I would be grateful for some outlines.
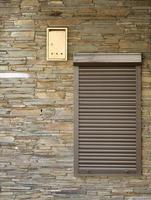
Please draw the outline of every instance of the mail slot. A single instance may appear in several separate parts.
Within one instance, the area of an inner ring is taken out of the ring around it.
[[[51,28],[47,28],[47,60],[50,61],[66,61],[67,59],[67,28],[58,28],[55,27]]]

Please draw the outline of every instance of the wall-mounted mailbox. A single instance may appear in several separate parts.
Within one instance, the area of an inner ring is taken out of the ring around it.
[[[51,28],[47,28],[47,60],[50,61],[66,61],[67,59],[67,28],[58,28],[55,27]]]

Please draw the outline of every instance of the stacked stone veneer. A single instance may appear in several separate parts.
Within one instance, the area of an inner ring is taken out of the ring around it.
[[[6,200],[94,200],[151,200],[151,48],[150,44],[151,40],[151,0],[63,0],[0,0],[0,72],[23,72],[31,75],[29,79],[0,79],[0,200]],[[109,176],[87,177],[74,177],[73,172],[73,68],[72,55],[76,52],[142,52],[144,57],[142,69],[142,176]],[[69,28],[68,45],[68,62],[46,62],[46,28],[50,26],[64,26]]]

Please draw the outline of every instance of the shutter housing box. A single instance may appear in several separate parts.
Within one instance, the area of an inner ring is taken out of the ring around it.
[[[74,55],[75,75],[75,105],[74,116],[75,120],[74,127],[74,167],[75,175],[88,175],[103,174],[107,175],[111,174],[134,175],[139,175],[141,172],[141,65],[142,59],[141,54],[137,53],[136,54],[120,53],[105,54],[97,53],[78,53]]]

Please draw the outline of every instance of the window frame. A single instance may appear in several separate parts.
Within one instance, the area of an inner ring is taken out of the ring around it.
[[[141,157],[142,159],[141,152],[141,72],[142,54],[140,53],[78,53],[74,55],[73,65],[74,63],[74,175],[76,176],[80,176],[111,175],[121,175],[127,176],[137,175],[135,176],[141,175]],[[131,66],[136,67],[136,173],[132,174],[133,173],[117,173],[119,174],[111,173],[79,173],[78,162],[78,143],[79,139],[78,136],[79,121],[78,117],[79,111],[79,94],[78,96],[79,88],[79,67],[98,66],[110,66],[108,65],[114,66],[119,64],[121,64],[124,66]]]

